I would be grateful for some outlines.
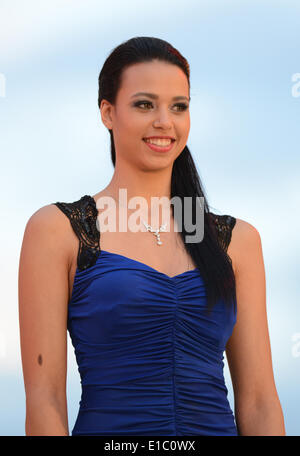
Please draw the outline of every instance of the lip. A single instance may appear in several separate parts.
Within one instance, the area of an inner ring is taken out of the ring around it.
[[[149,137],[142,138],[144,139],[172,139],[170,140],[175,141],[175,138],[170,136],[153,136]]]
[[[167,152],[173,148],[175,141],[176,140],[170,137],[150,137],[153,138],[165,138],[172,139],[171,143],[167,146],[159,146],[146,142],[145,139],[151,139],[149,138],[144,138],[143,141],[151,150],[159,152]]]

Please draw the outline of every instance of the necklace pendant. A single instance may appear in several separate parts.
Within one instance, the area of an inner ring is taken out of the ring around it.
[[[161,225],[159,229],[154,229],[143,220],[142,221],[147,230],[148,231],[152,232],[156,238],[157,242],[157,245],[162,245],[162,241],[160,239],[160,233],[161,231],[165,231],[166,229],[167,224]]]
[[[160,234],[159,233],[155,233],[155,235],[157,239],[157,245],[162,245],[162,241],[160,239]]]

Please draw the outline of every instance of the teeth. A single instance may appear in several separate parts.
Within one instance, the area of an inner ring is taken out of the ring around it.
[[[170,144],[171,143],[171,139],[145,139],[145,141],[150,143],[153,144],[161,146],[166,146]]]

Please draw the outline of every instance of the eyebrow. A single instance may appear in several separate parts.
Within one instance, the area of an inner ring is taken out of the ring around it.
[[[154,93],[142,92],[138,92],[133,95],[132,96],[131,98],[138,96],[146,96],[153,99],[157,99],[159,98],[158,95],[152,94]],[[171,99],[176,100],[180,100],[184,99],[185,100],[190,101],[191,98],[190,97],[188,98],[184,96],[176,96]]]

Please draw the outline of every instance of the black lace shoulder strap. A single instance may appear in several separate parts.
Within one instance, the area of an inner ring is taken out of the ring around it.
[[[89,195],[85,195],[77,201],[69,203],[63,202],[58,202],[54,203],[69,219],[72,227],[79,240],[79,247],[77,259],[77,266],[80,271],[84,270],[94,265],[100,253],[100,232],[97,227],[97,218],[98,212],[95,200]]]
[[[232,216],[228,215],[218,215],[211,212],[210,213],[214,225],[219,243],[225,252],[227,252],[228,247],[230,243],[232,234],[232,231],[236,223],[236,218]]]

